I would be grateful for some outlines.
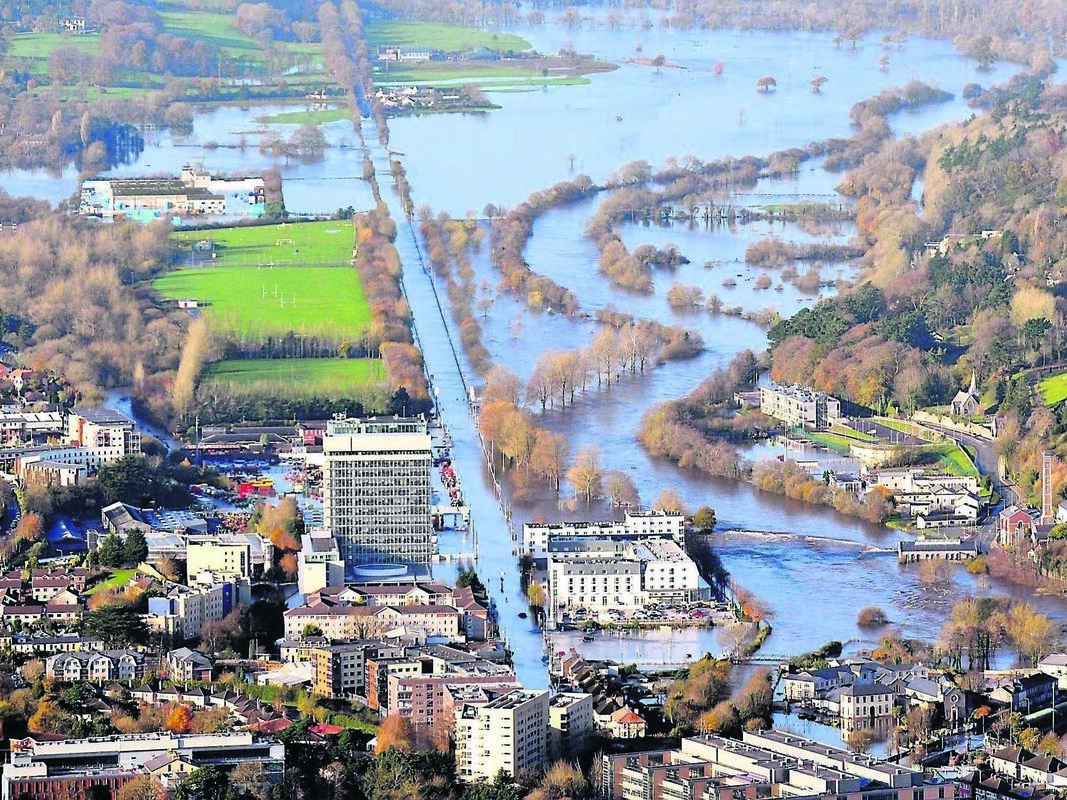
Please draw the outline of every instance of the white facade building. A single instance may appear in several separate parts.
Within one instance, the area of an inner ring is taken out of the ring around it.
[[[826,428],[841,416],[840,400],[824,393],[798,386],[787,386],[772,383],[768,386],[760,386],[760,410],[765,414],[797,427],[820,429]]]
[[[643,537],[634,539],[610,536],[574,536],[552,535],[548,543],[548,617],[551,624],[560,624],[564,613],[581,607],[593,615],[613,609],[622,611],[635,610],[653,602],[690,602],[697,599],[707,587],[695,563],[671,537]]]
[[[196,637],[205,623],[221,620],[240,605],[249,603],[251,599],[250,583],[247,578],[217,576],[212,573],[200,573],[188,586],[176,585],[163,597],[150,597],[146,622],[150,629],[179,639]]]
[[[345,576],[345,564],[336,540],[329,531],[322,529],[310,529],[301,539],[301,551],[297,554],[298,562],[298,590],[305,596],[326,587],[343,585]]]
[[[562,759],[573,760],[585,747],[595,728],[593,705],[593,695],[579,692],[563,692],[552,697],[549,706],[549,726],[548,745],[549,757],[552,761]]]
[[[252,545],[248,535],[227,536],[223,535],[188,535],[186,545],[187,572],[191,575],[198,575],[203,572],[212,572],[224,576],[252,577],[256,566],[262,568],[262,562],[256,560]],[[264,549],[273,549],[269,544]]]
[[[455,728],[457,776],[465,782],[489,781],[502,769],[514,776],[524,770],[538,771],[545,766],[547,758],[547,734],[549,719],[549,691],[515,690],[494,699],[483,705],[464,704],[457,708]]]
[[[85,449],[89,453],[85,463],[92,469],[130,455],[141,454],[141,442],[140,433],[132,420],[112,410],[104,408],[93,409],[73,409],[67,418],[67,435],[71,444]],[[63,461],[73,461],[64,456]]]
[[[432,556],[431,489],[430,485],[431,439],[425,419],[403,418],[373,418],[329,421],[323,443],[324,460],[323,477],[324,525],[337,539],[341,556],[350,572],[365,564],[383,564],[426,565]]]
[[[592,537],[609,536],[636,538],[648,536],[669,536],[681,546],[685,547],[685,516],[679,513],[652,511],[648,512],[627,512],[623,521],[541,523],[524,523],[522,541],[523,551],[536,559],[547,558],[549,538],[553,536],[588,536]]]

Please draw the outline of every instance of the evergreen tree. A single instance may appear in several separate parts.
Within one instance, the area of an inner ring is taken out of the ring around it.
[[[98,545],[98,560],[101,565],[109,567],[121,567],[125,561],[125,551],[122,541],[116,533],[111,533]]]
[[[149,554],[149,550],[146,538],[144,534],[140,529],[134,528],[129,532],[123,545],[124,560],[126,564],[135,565],[140,564],[146,560]]]

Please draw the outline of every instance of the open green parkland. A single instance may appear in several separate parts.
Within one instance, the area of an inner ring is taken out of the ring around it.
[[[428,50],[439,50],[450,53],[462,52],[483,48],[499,52],[524,52],[532,49],[532,43],[517,35],[451,25],[418,21],[370,20],[366,26],[366,35],[369,47],[375,52],[379,46],[393,45],[409,49]]]
[[[202,257],[211,259],[217,266],[309,265],[348,266],[353,256],[354,229],[351,221],[343,220],[239,227],[205,230],[181,231],[173,234],[180,250],[190,254],[196,244],[206,242],[212,245],[212,253],[204,253]]]
[[[1045,405],[1050,406],[1054,406],[1067,399],[1067,372],[1061,372],[1063,373],[1053,374],[1041,380],[1038,384],[1038,392]]]
[[[383,364],[379,359],[334,359],[278,359],[228,360],[213,364],[205,371],[200,384],[201,391],[212,392],[232,397],[281,397],[294,400],[328,397],[358,399],[369,407],[379,407],[386,393],[385,386],[386,377]]]
[[[244,72],[271,79],[285,71],[285,83],[292,92],[320,89],[329,79],[325,74],[321,47],[318,43],[280,42],[272,44],[269,51],[261,41],[238,30],[233,15],[186,7],[177,0],[158,10],[163,32],[217,48],[221,63],[239,68]],[[58,50],[76,50],[93,57],[101,53],[99,33],[92,32],[79,34],[31,32],[11,34],[0,66],[16,66],[44,84],[26,91],[39,94],[50,82],[50,56]],[[96,78],[79,87],[64,84],[60,88],[65,98],[77,92],[77,96],[126,98],[163,89],[169,80],[161,71],[138,68],[124,61],[115,65],[107,78]],[[191,99],[198,97],[196,88],[190,85],[188,92]]]
[[[214,323],[218,333],[248,340],[286,336],[290,331],[297,335],[356,340],[367,330],[371,314],[356,270],[351,266],[353,229],[348,220],[180,232],[175,234],[180,251],[192,256],[191,265],[156,278],[152,286],[163,297],[173,299],[193,298]],[[211,242],[211,248],[197,248],[203,242]]]

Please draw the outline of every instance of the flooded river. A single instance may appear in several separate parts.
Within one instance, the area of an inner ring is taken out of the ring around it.
[[[917,133],[972,113],[958,96],[964,84],[1001,82],[1018,70],[1002,63],[984,74],[945,43],[913,39],[886,50],[878,36],[837,48],[831,34],[685,31],[551,25],[515,29],[546,53],[566,46],[618,62],[642,53],[680,66],[658,70],[629,64],[591,77],[591,85],[490,93],[501,109],[488,114],[432,115],[391,120],[391,146],[406,168],[415,203],[458,216],[491,203],[511,207],[533,191],[584,172],[600,182],[615,169],[638,158],[659,166],[668,158],[691,154],[703,160],[761,154],[850,133],[849,108],[859,100],[914,79],[927,80],[956,95],[956,100],[891,117],[896,133]],[[567,436],[573,448],[596,443],[606,468],[627,470],[647,504],[662,488],[676,488],[690,506],[713,505],[723,529],[787,533],[783,536],[722,533],[718,550],[730,574],[769,603],[775,614],[766,653],[791,654],[837,638],[861,646],[870,636],[855,625],[857,610],[878,604],[905,634],[933,638],[954,598],[967,593],[1020,594],[1020,589],[958,573],[943,586],[925,586],[914,569],[898,567],[895,556],[866,550],[895,548],[899,533],[727,481],[715,481],[647,456],[634,440],[642,415],[654,404],[682,396],[741,349],[766,347],[765,330],[740,318],[671,309],[664,296],[673,279],[692,284],[748,311],[771,306],[787,316],[834,289],[807,294],[785,283],[780,291],[755,289],[756,271],[742,263],[746,244],[772,234],[788,241],[848,241],[849,225],[812,235],[790,224],[762,222],[730,227],[626,225],[619,231],[628,245],[676,243],[692,263],[656,277],[655,291],[644,296],[617,290],[597,270],[597,250],[581,233],[599,199],[551,210],[537,220],[526,256],[533,268],[573,290],[588,313],[607,305],[699,331],[708,348],[695,359],[663,365],[644,376],[583,394],[565,412],[548,410],[540,423]],[[523,608],[512,542],[467,409],[461,373],[473,374],[462,358],[456,363],[412,234],[389,186],[387,154],[366,124],[367,144],[400,231],[397,242],[405,268],[405,285],[444,418],[454,437],[454,456],[473,512],[480,574],[494,595],[524,684],[545,685],[541,635],[517,615]],[[217,172],[259,171],[276,164],[282,173],[288,209],[319,214],[344,206],[367,208],[373,200],[360,175],[358,138],[347,121],[324,126],[330,147],[320,163],[278,162],[257,146],[268,132],[290,135],[294,126],[262,125],[252,120],[276,109],[230,106],[198,116],[191,135],[152,134],[136,163],[115,170],[116,174],[176,173],[184,162],[200,163]],[[495,360],[526,376],[543,350],[586,345],[596,333],[595,323],[533,312],[512,297],[495,290],[483,337]],[[713,632],[691,629],[675,635],[598,640],[588,647],[594,655],[661,661],[718,650]],[[839,179],[808,163],[796,177],[740,189],[733,202],[754,205],[810,199],[844,203],[833,191]],[[75,192],[77,175],[27,171],[0,175],[0,185],[12,194],[29,193],[57,202]],[[547,491],[530,507],[514,508],[514,522],[563,515],[556,497]],[[499,280],[484,252],[475,262],[479,282],[495,286]],[[854,264],[823,264],[823,278],[852,277]],[[1036,604],[1057,617],[1067,617],[1067,604],[1043,597]],[[754,82],[764,74],[776,77],[777,91],[759,94]],[[808,81],[817,74],[829,78],[821,94],[812,94]],[[775,449],[763,444],[748,457],[773,457]],[[575,512],[577,516],[602,516],[600,508]],[[721,285],[730,276],[737,282],[732,290]],[[454,566],[436,570],[446,580]]]

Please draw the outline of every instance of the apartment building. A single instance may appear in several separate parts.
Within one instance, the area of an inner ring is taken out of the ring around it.
[[[559,625],[564,614],[580,607],[594,615],[610,609],[633,610],[653,602],[688,602],[698,599],[708,589],[695,563],[670,536],[645,536],[638,538],[582,535],[578,536],[551,535],[549,539],[547,564],[549,605],[546,610],[550,624]]]
[[[32,737],[11,742],[11,760],[3,769],[2,800],[31,797],[35,800],[60,800],[71,797],[81,797],[92,786],[105,786],[115,797],[123,785],[139,776],[148,774],[174,787],[165,768],[170,755],[183,760],[192,768],[213,765],[227,772],[240,763],[258,762],[263,765],[265,779],[272,783],[280,781],[285,766],[284,745],[268,740],[260,740],[251,732],[181,735],[168,732],[161,732],[57,741],[36,741]]]
[[[524,770],[537,771],[545,766],[547,758],[547,733],[549,718],[549,692],[520,689],[495,698],[483,705],[465,704],[456,709],[455,733],[457,777],[466,782],[488,781],[502,769],[514,776]]]
[[[263,572],[263,563],[254,561],[251,543],[247,535],[194,535],[187,536],[186,545],[186,558],[188,574],[194,575],[203,572],[212,572],[222,576],[237,576],[243,578],[250,578]]]
[[[954,800],[956,786],[951,782],[927,784],[921,771],[824,744],[793,734],[774,730],[743,734],[743,741],[707,736],[682,739],[680,749],[605,755],[602,760],[602,797],[611,800],[666,800],[676,798],[691,800],[754,800],[758,798],[795,796],[833,800],[846,796],[852,800]]]
[[[431,440],[425,419],[407,418],[372,418],[330,421],[323,442],[324,465],[323,477],[324,525],[336,537],[342,559],[351,576],[359,565],[397,563],[407,565],[428,565],[432,555],[431,494],[430,482]]]
[[[595,729],[593,694],[575,692],[561,692],[550,699],[549,710],[548,750],[550,762],[562,758],[570,760],[583,751]]]
[[[114,410],[103,408],[74,408],[67,416],[67,435],[70,443],[88,451],[89,457],[86,463],[91,470],[129,455],[141,454],[141,438],[135,422]]]
[[[367,693],[367,659],[401,657],[405,647],[374,640],[365,640],[321,646],[310,651],[314,678],[313,689],[315,693],[328,698],[353,697],[364,697]]]
[[[818,430],[827,428],[835,420],[841,417],[840,401],[827,394],[795,385],[789,386],[772,383],[767,386],[760,386],[760,410],[765,414],[793,426]]]
[[[424,671],[416,674],[403,671],[392,671],[386,676],[387,702],[382,708],[383,713],[400,714],[408,718],[416,728],[427,728],[432,726],[446,708],[445,697],[445,687],[477,686],[513,689],[520,687],[512,667],[479,659],[432,664],[424,657],[419,659]],[[435,671],[426,672],[427,668]]]
[[[285,638],[292,640],[298,639],[307,624],[314,624],[320,628],[324,637],[332,641],[360,640],[379,635],[383,631],[384,623],[375,616],[379,608],[367,606],[328,605],[324,603],[319,603],[309,606],[303,606],[284,612]]]
[[[209,573],[201,573],[188,585],[175,585],[162,597],[153,597],[149,599],[146,621],[150,629],[178,640],[197,636],[205,623],[220,620],[241,604],[248,604],[251,599],[251,589],[248,579],[235,576],[224,577]]]
[[[668,536],[684,548],[686,527],[684,515],[671,512],[652,511],[648,512],[627,512],[622,521],[585,521],[554,523],[523,523],[522,545],[523,551],[535,559],[542,560],[547,558],[550,537],[609,536],[634,539],[652,536]]]
[[[66,682],[88,681],[97,683],[116,681],[136,681],[144,676],[144,655],[132,650],[86,651],[64,652],[53,655],[46,659],[46,676]]]
[[[0,446],[9,446],[44,442],[47,438],[60,438],[65,431],[64,417],[61,411],[33,412],[15,411],[13,412],[0,412]]]

